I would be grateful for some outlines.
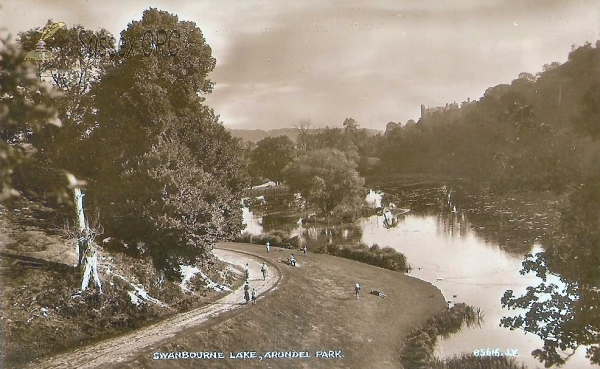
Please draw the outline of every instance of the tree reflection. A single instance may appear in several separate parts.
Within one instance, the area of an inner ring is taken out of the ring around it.
[[[564,364],[579,346],[586,346],[586,356],[593,364],[600,364],[600,179],[595,178],[589,180],[573,193],[569,199],[569,207],[562,212],[561,223],[561,231],[558,236],[544,252],[526,255],[520,274],[534,273],[544,281],[538,286],[530,286],[524,295],[516,297],[511,289],[506,291],[501,301],[504,308],[512,309],[526,309],[526,313],[513,317],[503,317],[500,325],[512,329],[521,329],[529,333],[534,333],[544,340],[543,348],[532,351],[532,355],[542,362],[547,367]],[[548,276],[558,277],[561,283],[550,283]]]

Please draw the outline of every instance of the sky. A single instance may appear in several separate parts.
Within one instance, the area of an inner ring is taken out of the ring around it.
[[[202,31],[217,61],[216,69],[209,77],[215,84],[215,90],[206,100],[227,127],[238,129],[269,129],[290,127],[302,120],[310,120],[314,127],[341,127],[345,118],[353,117],[362,127],[383,130],[389,121],[404,123],[420,117],[420,105],[442,106],[448,103],[479,99],[488,87],[510,82],[522,72],[538,73],[546,63],[566,61],[572,46],[600,40],[600,0],[394,0],[390,1],[318,0],[192,0],[167,1],[129,0],[75,1],[3,0],[0,10],[0,28],[14,36],[19,32],[45,25],[48,19],[65,22],[69,28],[77,23],[94,30],[105,28],[117,36],[132,21],[141,19],[143,11],[151,7],[177,14],[180,20],[193,21]]]

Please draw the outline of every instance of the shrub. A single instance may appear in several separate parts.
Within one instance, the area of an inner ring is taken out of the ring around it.
[[[480,323],[478,319],[480,310],[461,303],[431,318],[422,326],[410,333],[405,342],[405,346],[400,358],[402,365],[406,368],[418,368],[425,367],[430,368],[435,364],[434,368],[444,369],[451,368],[461,369],[464,368],[484,368],[484,366],[473,366],[472,355],[464,355],[459,359],[435,359],[434,354],[434,350],[438,336],[446,338],[451,334],[458,332],[465,326],[469,327]],[[505,368],[501,364],[509,361],[502,361],[490,360],[490,366],[485,366],[485,368]],[[514,368],[518,369],[521,367],[515,366],[506,366],[510,369]],[[453,366],[446,366],[451,362]],[[474,359],[481,360],[480,356]]]

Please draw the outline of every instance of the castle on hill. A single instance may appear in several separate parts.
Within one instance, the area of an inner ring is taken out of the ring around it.
[[[438,112],[453,111],[462,108],[471,103],[470,97],[467,100],[460,105],[455,101],[449,104],[448,103],[444,106],[438,107],[427,107],[423,104],[421,104],[421,120],[429,117],[435,113]]]

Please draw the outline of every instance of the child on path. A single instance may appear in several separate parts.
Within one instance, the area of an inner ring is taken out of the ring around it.
[[[266,275],[267,269],[266,262],[263,262],[261,269],[261,271],[263,275],[263,280],[266,280]]]
[[[257,300],[257,292],[255,288],[253,288],[252,291],[252,304],[255,305]]]
[[[266,248],[268,254],[270,251],[270,243],[268,242],[266,244]]]
[[[357,299],[359,299],[360,287],[359,283],[357,282],[355,285],[355,294]]]

